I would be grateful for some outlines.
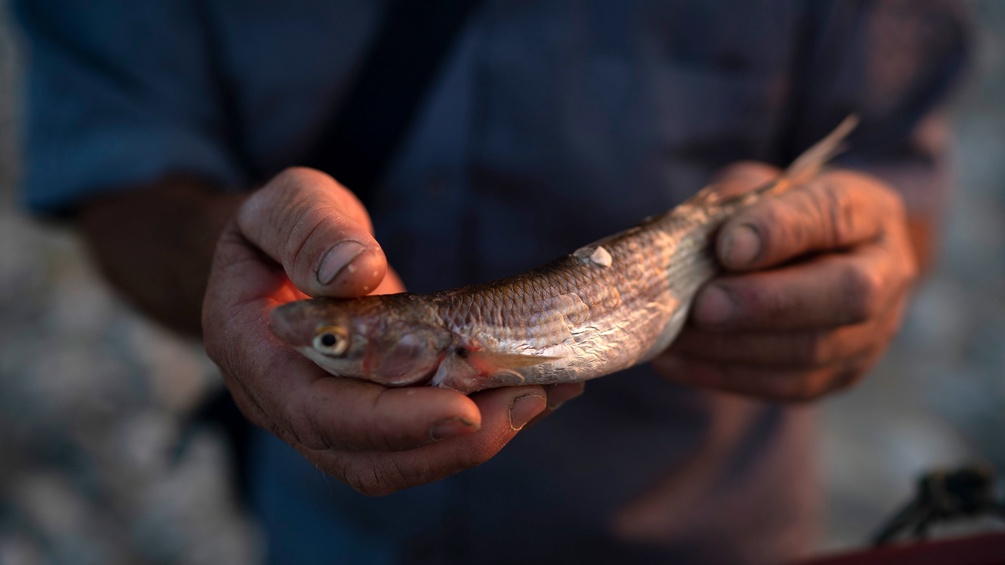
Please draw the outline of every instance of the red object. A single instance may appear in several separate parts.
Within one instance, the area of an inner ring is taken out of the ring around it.
[[[1005,531],[1000,533],[984,534],[970,537],[895,545],[814,559],[802,562],[797,565],[994,565],[1005,565]]]

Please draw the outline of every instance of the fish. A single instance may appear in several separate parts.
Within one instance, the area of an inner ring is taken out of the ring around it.
[[[839,151],[858,119],[850,115],[831,133],[800,155],[775,179],[751,191],[724,197],[718,185],[710,184],[679,205],[626,230],[585,245],[570,254],[535,269],[500,280],[427,294],[404,293],[347,298],[321,297],[295,301],[276,307],[269,316],[272,333],[332,375],[367,380],[387,386],[434,385],[468,394],[495,387],[577,382],[605,376],[648,361],[670,346],[683,327],[697,291],[721,271],[714,249],[714,237],[722,224],[739,211],[814,178]]]

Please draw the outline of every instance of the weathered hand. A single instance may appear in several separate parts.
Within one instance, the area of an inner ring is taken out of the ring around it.
[[[716,239],[717,255],[727,271],[704,287],[696,297],[689,325],[670,349],[654,361],[654,366],[670,379],[687,384],[782,401],[810,400],[855,382],[879,358],[899,326],[910,287],[917,271],[902,200],[891,188],[875,178],[848,170],[831,170],[810,183],[760,203],[726,222]],[[731,167],[722,175],[727,186],[752,188],[778,173],[766,165],[743,163]]]
[[[332,377],[273,336],[268,328],[269,310],[279,304],[309,296],[352,296],[403,290],[399,279],[388,269],[383,252],[372,236],[369,218],[361,203],[347,190],[323,173],[307,169],[291,169],[281,174],[243,203],[219,240],[203,308],[203,331],[208,354],[219,366],[240,410],[253,422],[275,433],[323,470],[366,494],[377,495],[436,480],[481,463],[496,454],[526,423],[579,392],[582,387],[545,388],[532,386],[491,390],[468,397],[453,391],[430,387],[393,389],[354,379]]]

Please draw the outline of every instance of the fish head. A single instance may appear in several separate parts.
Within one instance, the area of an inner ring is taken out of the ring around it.
[[[272,311],[270,325],[274,334],[333,375],[363,379],[389,386],[401,386],[424,383],[432,378],[452,341],[452,333],[441,325],[436,324],[428,309],[408,294],[374,296],[351,299],[322,298],[292,302],[278,307]]]

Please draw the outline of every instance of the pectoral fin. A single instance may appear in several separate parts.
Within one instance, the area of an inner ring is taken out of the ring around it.
[[[477,368],[484,369],[485,372],[490,374],[495,371],[521,368],[559,360],[561,357],[556,357],[537,355],[502,353],[498,352],[478,351],[472,351],[467,354],[467,361]]]
[[[432,385],[450,388],[466,393],[489,388],[521,385],[524,381],[524,377],[517,369],[558,360],[559,357],[491,352],[459,349],[446,357],[441,363],[431,382]]]
[[[462,359],[455,354],[449,354],[440,364],[430,384],[436,386],[454,389],[465,393],[470,392],[471,385],[479,378],[479,372],[475,368],[464,359]]]

